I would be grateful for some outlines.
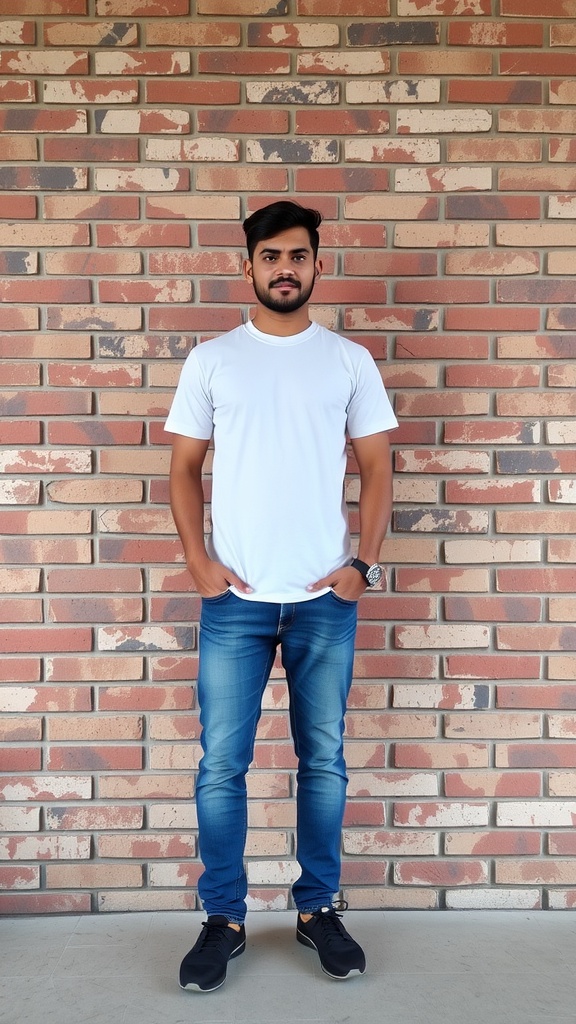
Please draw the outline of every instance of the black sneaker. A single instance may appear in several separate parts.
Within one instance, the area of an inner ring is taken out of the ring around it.
[[[361,947],[348,933],[341,922],[341,915],[337,913],[334,906],[320,908],[306,923],[299,914],[296,937],[299,942],[314,949],[318,952],[323,972],[337,980],[344,980],[352,976],[364,974],[366,967],[365,955]],[[338,905],[339,909],[347,909],[347,902],[341,901]]]
[[[209,992],[220,987],[225,981],[228,961],[244,952],[246,940],[244,924],[239,932],[229,927],[227,917],[212,914],[203,924],[202,931],[196,943],[184,958],[180,967],[179,982],[181,989]]]

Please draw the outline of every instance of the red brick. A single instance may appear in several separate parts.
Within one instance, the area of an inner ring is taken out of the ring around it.
[[[38,143],[36,139],[28,136],[18,136],[6,135],[0,139],[0,160],[6,161],[19,160],[31,160],[33,161],[38,159]],[[2,89],[0,86],[0,99],[2,99]],[[15,83],[6,83],[13,87]]]
[[[500,598],[495,596],[483,597],[458,597],[450,596],[444,598],[444,613],[447,621],[458,621],[497,622],[506,621],[539,622],[541,617],[541,602],[539,598]]]
[[[6,599],[0,598],[0,622],[4,623],[43,622],[43,617],[41,603],[35,600],[10,598]]]
[[[96,75],[174,75],[190,73],[190,54],[186,51],[161,51],[129,50],[125,52],[118,50],[109,51],[99,50],[93,55]]]
[[[451,22],[448,27],[448,44],[453,45],[473,47],[478,46],[487,46],[494,48],[514,46],[523,47],[542,47],[544,42],[543,24],[535,24],[500,22],[492,21],[485,23],[475,21],[473,22]],[[517,73],[522,73],[520,68]]]
[[[0,244],[4,245],[37,246],[81,246],[90,244],[88,225],[82,224],[38,224],[15,223],[8,225],[0,225]]]
[[[512,569],[500,568],[497,572],[497,588],[499,592],[540,593],[573,593],[576,589],[576,569],[568,568],[544,568],[532,567],[528,569]]]
[[[25,310],[21,309],[7,308],[9,309],[0,309],[0,331],[9,331],[36,330],[40,327],[39,318],[39,311],[31,308]]]
[[[576,632],[572,626],[538,625],[532,625],[529,629],[517,626],[499,626],[496,632],[497,648],[502,650],[570,651],[576,650]]]
[[[493,366],[488,366],[476,364],[470,365],[449,366],[446,371],[446,385],[450,388],[488,388],[498,390],[508,388],[538,388],[540,381],[539,367],[510,364],[501,364]]]
[[[168,79],[164,80],[151,80],[146,83],[146,102],[161,103],[172,103],[185,104],[190,106],[204,104],[227,105],[240,103],[240,83],[232,81],[204,81]]]
[[[190,241],[190,230],[188,224],[123,224],[115,226],[104,224],[97,224],[96,229],[97,242],[99,247],[112,247],[117,246],[131,248],[141,248],[156,247],[163,248],[177,247],[188,248]]]
[[[446,678],[475,679],[538,679],[540,675],[540,658],[536,656],[521,656],[492,654],[487,656],[479,654],[458,655],[452,653],[446,657]]]
[[[533,274],[538,273],[540,266],[540,257],[538,253],[525,250],[504,251],[488,252],[483,251],[461,252],[450,252],[446,254],[445,265],[445,272],[450,275],[465,275],[469,274],[494,276],[496,274],[504,275]]]
[[[32,420],[28,421],[18,420],[5,420],[0,426],[0,443],[4,445],[13,445],[19,443],[34,445],[40,443],[41,439],[40,423]],[[27,492],[31,494],[32,490]]]
[[[23,893],[0,894],[0,913],[7,915],[17,915],[64,914],[68,913],[87,914],[91,912],[91,897],[89,893],[62,893],[58,894],[45,892],[41,893]]]
[[[445,788],[446,796],[450,798],[513,797],[541,797],[542,789],[541,773],[524,771],[520,772],[499,772],[491,770],[485,771],[468,771],[462,772],[453,772],[449,771],[445,773]]]
[[[120,220],[139,219],[139,202],[137,197],[127,196],[67,196],[47,196],[44,201],[45,215],[47,219],[66,220],[76,219],[85,220]]]
[[[43,98],[45,103],[57,103],[61,104],[80,103],[94,104],[113,103],[136,103],[138,99],[138,81],[120,80],[98,80],[68,79],[64,82],[56,80],[45,82]]]
[[[530,17],[542,18],[543,12],[542,4],[537,0],[501,0],[501,14],[504,16],[525,18]],[[545,13],[547,18],[555,18],[570,17],[573,13],[571,4],[571,0],[546,0],[546,4]]]
[[[42,718],[33,718],[32,716],[20,717],[12,715],[0,718],[0,736],[4,742],[21,742],[34,740],[38,741],[42,739]]]
[[[536,53],[506,52],[499,55],[499,73],[503,74],[528,75],[536,77],[564,75],[571,76],[576,73],[576,58],[573,54],[547,53]]]
[[[490,297],[488,282],[478,281],[464,281],[460,282],[446,281],[418,281],[410,280],[396,283],[394,294],[395,301],[399,303],[459,303],[463,302],[476,303],[484,303],[489,301]]]
[[[198,130],[206,132],[253,133],[283,134],[288,131],[288,115],[287,111],[229,110],[211,109],[213,110],[198,110],[197,115]]]
[[[498,190],[505,191],[567,192],[576,190],[576,172],[570,167],[554,167],[540,166],[527,169],[505,167],[498,170]],[[512,244],[538,244],[535,239],[541,237],[546,240],[550,236],[550,244],[570,244],[563,239],[562,225],[541,224],[536,232],[534,225],[526,225],[530,235],[530,241],[524,243],[522,239],[525,234],[518,225],[513,233],[509,225],[501,226],[497,234],[497,244],[511,244],[506,239],[513,235],[521,240]]]
[[[27,45],[35,43],[35,25],[33,21],[15,21],[5,22],[0,23],[0,43],[4,45],[15,43]]]
[[[416,333],[411,335],[409,339],[397,338],[395,353],[397,359],[426,358],[446,359],[450,360],[459,359],[486,359],[488,355],[488,337],[471,335],[457,337],[449,335],[439,335],[429,336]]]
[[[91,295],[90,281],[68,280],[53,281],[45,280],[22,281],[7,279],[9,280],[0,280],[0,301],[19,303],[25,302],[40,303],[60,302],[65,303],[89,302]]]
[[[37,109],[23,108],[12,110],[2,113],[0,110],[0,131],[9,130],[13,132],[50,133],[86,133],[88,129],[85,110],[41,110]]]
[[[361,52],[335,50],[308,52],[304,51],[298,54],[296,62],[297,74],[343,75],[347,76],[373,74],[379,75],[390,70],[390,57],[388,51],[375,49]]]
[[[388,0],[297,0],[297,16],[332,17],[386,17],[390,15],[390,6]],[[202,0],[203,3],[218,2],[218,0]]]
[[[235,52],[211,50],[200,52],[197,59],[199,73],[222,75],[287,75],[290,71],[290,56],[283,53],[272,51],[258,52],[253,49],[247,50],[239,49]]]
[[[136,598],[126,599],[99,598],[79,596],[75,598],[54,599],[49,602],[48,609],[48,615],[49,621],[62,623],[79,622],[135,622],[143,620],[143,612],[142,601]]]
[[[573,743],[547,742],[540,741],[536,744],[524,743],[496,744],[496,755],[495,762],[497,767],[524,768],[556,768],[560,767],[571,768],[576,767],[576,749]]]
[[[549,684],[534,686],[525,684],[516,686],[497,686],[497,706],[504,708],[532,708],[570,710],[576,710],[576,688],[572,686],[553,686]]]
[[[143,749],[139,746],[112,746],[81,745],[68,747],[57,747],[53,746],[48,749],[46,766],[49,771],[83,771],[116,769],[120,770],[139,769],[143,768]]]
[[[30,628],[25,630],[21,629],[0,629],[0,650],[4,653],[19,653],[65,651],[90,651],[92,647],[92,629],[78,629]]]
[[[503,104],[517,104],[524,103],[538,106],[542,105],[542,83],[535,80],[515,79],[461,80],[454,77],[447,85],[448,103]]]
[[[139,139],[105,138],[87,138],[69,137],[64,139],[54,138],[45,138],[44,143],[44,157],[46,161],[59,162],[63,161],[110,162],[133,162],[138,160],[139,146]]]
[[[297,134],[311,135],[328,134],[333,135],[378,134],[387,132],[389,128],[389,115],[384,112],[361,110],[350,111],[324,110],[318,108],[314,110],[304,110],[296,112],[295,126]]]
[[[39,658],[21,658],[13,659],[4,658],[0,664],[0,682],[36,682],[40,680],[40,673],[41,663]]]
[[[0,866],[0,889],[16,890],[27,889],[35,889],[39,888],[40,880],[40,871],[39,867],[27,867],[20,865],[17,867],[12,867]],[[0,896],[0,909],[2,905]]]
[[[137,864],[124,865],[100,863],[85,865],[69,865],[50,863],[46,865],[46,884],[48,889],[85,888],[124,888],[137,887],[143,885],[142,872],[142,866]]]
[[[190,0],[96,0],[96,15],[129,16],[143,16],[147,17],[164,16],[175,17],[181,15],[186,15],[190,13]]]
[[[537,329],[540,321],[540,312],[538,308],[531,308],[503,307],[491,309],[480,309],[468,307],[455,307],[446,309],[444,324],[446,330],[464,330],[477,329],[491,331],[524,330],[528,331]]]
[[[12,747],[4,746],[0,751],[0,771],[4,772],[25,771],[38,771],[41,769],[42,753],[40,747]]]
[[[5,49],[0,54],[0,74],[26,74],[38,76],[51,75],[87,75],[89,71],[89,57],[85,51],[62,50],[45,51],[41,50],[11,50]]]
[[[444,49],[440,52],[421,49],[414,53],[402,51],[398,53],[398,73],[410,75],[414,74],[435,75],[440,75],[449,77],[461,75],[490,75],[492,70],[492,62],[491,55],[480,52],[476,53],[471,49],[460,52],[448,52]]]
[[[0,198],[0,218],[9,220],[18,219],[34,219],[37,215],[37,201],[35,196],[22,196],[2,195]]]

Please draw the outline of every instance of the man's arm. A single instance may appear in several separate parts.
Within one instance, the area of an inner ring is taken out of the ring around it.
[[[378,561],[381,546],[390,520],[392,507],[392,471],[389,439],[387,432],[381,432],[352,440],[351,443],[360,472],[360,493],[359,502],[360,532],[358,558],[370,565]],[[366,584],[358,570],[346,565],[308,588],[311,592],[330,585],[343,599],[357,600],[365,590]]]
[[[170,472],[170,503],[173,516],[184,550],[187,566],[194,579],[197,591],[204,597],[212,597],[224,592],[231,583],[241,591],[249,593],[251,588],[228,568],[210,559],[206,551],[204,536],[204,499],[202,481],[202,469],[209,444],[208,440],[192,438],[174,434]]]

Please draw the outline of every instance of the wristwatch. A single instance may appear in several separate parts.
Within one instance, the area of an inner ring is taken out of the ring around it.
[[[381,566],[377,563],[370,565],[357,558],[353,558],[351,562],[351,566],[358,570],[365,580],[368,587],[375,587],[380,581],[383,574]]]

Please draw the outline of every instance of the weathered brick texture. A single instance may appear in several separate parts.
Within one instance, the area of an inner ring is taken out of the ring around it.
[[[576,399],[576,250],[576,35],[573,0],[105,0],[3,0],[0,13],[0,806],[0,914],[195,908],[199,872],[193,785],[200,751],[196,690],[198,605],[168,509],[169,452],[162,426],[184,357],[192,346],[249,316],[253,296],[241,280],[243,216],[274,198],[291,197],[321,209],[325,275],[315,295],[314,316],[370,348],[393,398],[401,426],[394,434],[395,508],[393,527],[382,548],[387,586],[363,598],[347,733],[350,794],[343,837],[343,889],[353,908],[570,908],[576,905],[576,843],[570,831],[576,811]],[[249,791],[250,905],[286,908],[294,872],[294,757],[289,737],[286,687],[279,662],[266,694]],[[351,457],[347,490],[356,532],[358,479]]]

